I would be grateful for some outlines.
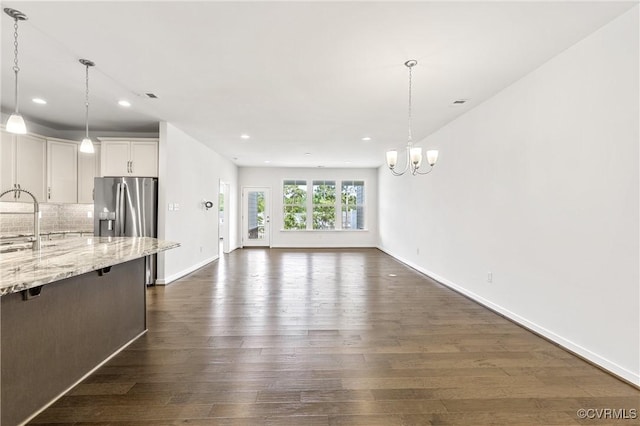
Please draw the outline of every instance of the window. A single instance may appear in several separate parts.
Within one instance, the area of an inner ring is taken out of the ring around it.
[[[336,207],[336,181],[313,180],[313,196],[312,205],[313,229],[335,229]]]
[[[364,181],[342,181],[342,188],[341,192],[342,198],[341,202],[342,222],[342,229],[364,229]]]
[[[284,229],[291,230],[302,229],[306,229],[307,213],[306,215],[307,189],[306,180],[285,180],[283,186],[283,207]]]
[[[365,180],[303,180],[291,179],[283,181],[283,230],[328,230],[365,230]]]

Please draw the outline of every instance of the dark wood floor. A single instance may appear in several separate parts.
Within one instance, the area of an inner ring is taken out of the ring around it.
[[[236,251],[173,284],[148,289],[148,333],[35,419],[33,423],[174,425],[417,425],[440,424],[480,425],[485,424],[526,425],[614,424],[613,420],[579,419],[577,409],[624,409],[631,418],[633,409],[640,410],[640,391],[603,372],[580,359],[427,278],[375,249],[349,250],[305,250],[251,249]],[[625,419],[616,424],[638,424],[639,420]]]

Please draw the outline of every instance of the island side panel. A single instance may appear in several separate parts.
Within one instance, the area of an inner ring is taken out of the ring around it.
[[[1,421],[2,426],[17,425],[47,404],[120,348],[146,329],[146,315],[144,273],[144,258],[110,267],[110,271],[101,275],[96,271],[44,285],[40,296],[24,301],[20,292],[1,297],[0,309]]]

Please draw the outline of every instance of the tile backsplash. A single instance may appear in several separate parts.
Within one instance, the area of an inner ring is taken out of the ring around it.
[[[40,224],[40,231],[44,234],[54,232],[63,232],[67,231],[78,232],[93,232],[93,204],[40,204],[41,215]],[[0,236],[8,236],[20,234],[33,234],[33,214],[0,214]],[[33,212],[33,203],[0,202],[0,212],[23,212],[28,213]]]

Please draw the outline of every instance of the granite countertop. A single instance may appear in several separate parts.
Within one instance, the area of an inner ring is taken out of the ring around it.
[[[44,231],[40,233],[41,237],[45,236],[58,235],[74,234],[89,233],[93,234],[93,229],[89,230],[66,230]],[[23,238],[33,238],[35,234],[31,233],[19,233],[17,234],[4,234],[0,235],[0,240],[16,239]]]
[[[155,239],[148,237],[92,237],[88,238],[79,237],[73,238],[42,242],[42,247],[40,251],[34,251],[30,249],[6,252],[1,251],[26,246],[22,244],[17,244],[0,249],[0,296],[6,295],[71,277],[132,260],[177,247],[179,243]]]

